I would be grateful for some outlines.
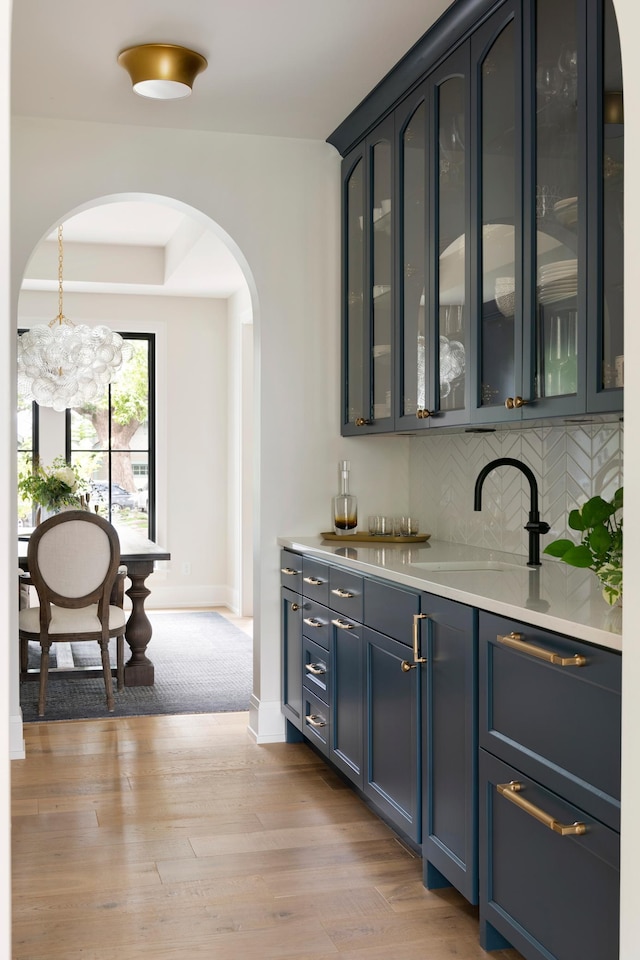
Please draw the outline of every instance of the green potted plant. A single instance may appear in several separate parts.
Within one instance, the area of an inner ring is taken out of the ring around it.
[[[622,566],[623,522],[622,518],[623,498],[623,487],[615,492],[612,500],[608,501],[599,496],[592,497],[579,508],[570,512],[568,522],[570,528],[582,534],[581,542],[577,545],[569,539],[559,539],[550,543],[543,552],[555,557],[572,566],[593,569],[600,581],[604,598],[611,606],[622,601],[623,576]]]
[[[52,461],[51,467],[45,468],[37,460],[31,473],[20,473],[18,479],[18,489],[22,499],[27,500],[52,513],[59,511],[61,507],[71,507],[82,508],[84,505],[81,493],[86,485],[76,468],[68,464],[61,456]]]

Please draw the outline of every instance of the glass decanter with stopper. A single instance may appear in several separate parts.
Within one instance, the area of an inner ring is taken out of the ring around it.
[[[349,492],[350,461],[342,460],[339,464],[339,470],[340,492],[332,499],[332,506],[334,530],[337,535],[354,534],[357,530],[357,498]]]

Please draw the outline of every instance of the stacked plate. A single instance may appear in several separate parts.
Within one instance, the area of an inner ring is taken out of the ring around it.
[[[576,296],[578,283],[577,274],[577,259],[559,261],[541,266],[538,271],[538,301],[543,304],[548,304]]]
[[[578,218],[578,197],[572,197],[556,202],[553,207],[556,219],[566,227],[570,228],[576,225]]]

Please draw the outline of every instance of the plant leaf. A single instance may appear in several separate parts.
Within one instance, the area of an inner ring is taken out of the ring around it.
[[[587,568],[591,566],[592,562],[591,550],[585,545],[578,545],[571,548],[564,553],[561,559],[566,563],[573,566]]]
[[[570,512],[568,519],[568,524],[571,529],[582,531],[586,529],[586,525],[580,510],[575,509]]]
[[[609,518],[614,513],[616,508],[599,496],[592,498],[583,505],[582,510],[582,517],[585,523],[586,527],[593,527]]]
[[[589,547],[597,554],[606,554],[612,544],[612,537],[604,523],[598,523],[592,530],[588,537]]]
[[[543,553],[554,557],[563,558],[567,551],[575,546],[573,542],[567,539],[559,539],[552,542],[545,547]]]

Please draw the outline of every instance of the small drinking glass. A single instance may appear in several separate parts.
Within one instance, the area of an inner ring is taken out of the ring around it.
[[[414,516],[402,516],[400,524],[400,536],[417,536],[419,532],[419,520]]]

